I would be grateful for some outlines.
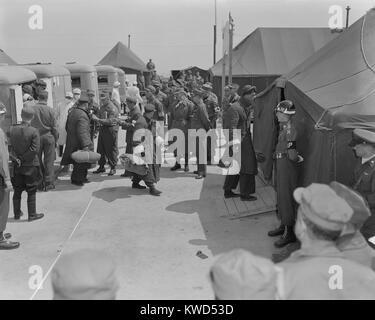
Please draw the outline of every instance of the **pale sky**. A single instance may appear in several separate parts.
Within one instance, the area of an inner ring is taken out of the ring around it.
[[[0,47],[19,63],[36,62],[50,62],[62,64],[69,61],[75,61],[88,64],[96,64],[119,40],[127,45],[128,33],[132,35],[131,48],[145,63],[152,58],[159,73],[166,75],[173,69],[178,69],[194,65],[207,69],[213,65],[213,27],[215,19],[214,6],[215,0],[107,0],[103,1],[91,0],[0,0]],[[374,0],[217,0],[217,26],[218,32],[217,61],[222,55],[221,31],[230,10],[235,23],[234,46],[258,27],[327,27],[330,16],[328,12],[330,5],[341,5],[344,9],[348,4],[352,9],[350,13],[350,23],[354,22],[374,6]],[[28,25],[31,16],[28,12],[30,5],[40,5],[43,9],[43,30],[31,30]]]

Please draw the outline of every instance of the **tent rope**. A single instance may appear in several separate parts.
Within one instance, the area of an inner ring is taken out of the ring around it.
[[[337,105],[325,110],[324,111],[316,123],[314,127],[317,130],[333,130],[331,129],[321,125],[320,123],[327,112],[335,108],[339,108],[345,106],[356,104],[365,100],[370,96],[375,93],[375,88],[372,90],[367,94],[363,97],[357,99],[351,102],[346,103],[342,105]],[[363,19],[361,28],[360,43],[360,48],[363,59],[367,67],[375,74],[375,70],[369,62],[366,55],[364,45],[364,32],[366,23],[366,19],[369,12],[370,11],[367,11]]]

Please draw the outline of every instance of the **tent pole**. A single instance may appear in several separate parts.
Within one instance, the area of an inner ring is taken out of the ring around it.
[[[234,27],[233,20],[230,12],[229,14],[229,81],[228,79],[229,84],[232,84],[232,60],[233,42],[233,33]]]

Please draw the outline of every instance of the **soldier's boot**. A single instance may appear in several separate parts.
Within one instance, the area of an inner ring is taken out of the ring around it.
[[[268,232],[268,236],[271,237],[280,236],[284,234],[285,226],[281,224],[278,228],[275,229]]]
[[[23,213],[21,209],[21,199],[14,199],[13,197],[13,206],[14,218],[15,220],[19,220]]]
[[[274,243],[275,247],[280,248],[281,248],[289,244],[297,241],[297,239],[296,237],[292,226],[286,226],[284,232],[284,233],[281,238]]]
[[[177,161],[174,166],[169,170],[174,171],[175,171],[182,168],[181,167],[181,166]]]
[[[186,164],[184,168],[184,172],[189,172],[189,165]]]
[[[160,195],[162,192],[156,189],[154,185],[153,185],[149,187],[150,189],[149,191],[151,195],[156,196],[160,196]]]
[[[105,171],[106,171],[104,166],[100,166],[97,170],[93,171],[93,174],[105,173]]]
[[[301,243],[298,241],[291,243],[284,247],[280,252],[273,254],[272,255],[272,261],[275,263],[279,263],[285,260],[290,257],[291,254],[295,251],[299,250],[301,246]]]
[[[40,219],[44,217],[44,214],[42,213],[36,213],[36,194],[34,193],[28,193],[27,205],[28,209],[28,221],[32,221]]]
[[[138,183],[133,182],[132,184],[132,188],[135,189],[145,189],[148,187],[144,186],[143,186]]]
[[[116,170],[113,166],[110,170],[110,173],[109,171],[108,176],[112,176],[116,174]]]

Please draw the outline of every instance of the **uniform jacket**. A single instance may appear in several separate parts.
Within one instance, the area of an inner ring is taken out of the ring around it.
[[[66,126],[67,136],[66,148],[65,148],[63,157],[61,161],[61,165],[65,165],[73,163],[73,161],[70,155],[76,151],[81,150],[87,147],[91,150],[93,150],[93,144],[90,135],[90,120],[88,110],[83,106],[77,106],[69,113]]]
[[[216,111],[218,107],[218,100],[217,96],[213,93],[212,92],[208,92],[206,97],[204,100],[204,102],[206,105],[208,116],[210,120],[211,121],[215,120],[218,112]]]
[[[280,129],[278,137],[278,139],[275,152],[285,154],[289,159],[290,160],[294,162],[298,160],[298,154],[296,150],[297,131],[294,125],[290,122],[286,123],[280,124]]]
[[[145,119],[141,113],[139,107],[135,105],[135,108],[131,111],[129,119],[123,122],[121,122],[122,129],[126,130],[126,153],[131,154],[133,153],[133,147],[137,146],[140,142],[136,141],[133,141],[134,132],[138,130],[147,129],[148,125]]]
[[[201,129],[205,129],[207,132],[210,128],[210,124],[206,108],[206,106],[203,102],[199,105],[195,103],[193,105],[191,120],[191,129],[197,129],[195,130]]]
[[[8,145],[7,141],[6,136],[3,130],[0,127],[0,187],[2,187],[4,182],[5,181],[10,181],[9,164],[8,165],[9,158]]]
[[[117,107],[110,101],[105,105],[102,105],[99,110],[98,115],[100,125],[102,130],[117,131],[118,131],[119,127],[117,123],[117,120],[119,116],[119,112]]]
[[[181,101],[176,104],[171,110],[171,114],[172,128],[175,129],[179,129],[185,132],[185,134],[190,127],[193,109],[193,105],[194,104],[187,100],[185,101]]]
[[[48,106],[46,102],[39,102],[33,107],[34,113],[34,118],[30,125],[39,130],[39,135],[41,136],[47,133],[51,133],[54,137],[56,142],[59,136],[58,131],[57,124],[54,113],[52,108]]]
[[[14,157],[18,158],[21,162],[21,167],[28,167],[39,166],[39,160],[38,156],[40,148],[40,138],[38,130],[30,125],[25,123],[20,124],[15,126],[10,127],[10,140],[12,153]]]
[[[164,108],[162,103],[155,97],[154,98],[148,101],[148,103],[154,105],[156,112],[155,110],[154,116],[154,120],[159,121],[164,121]]]
[[[292,300],[300,299],[303,300],[333,300],[356,299],[375,299],[375,274],[370,268],[349,260],[345,258],[342,252],[340,252],[336,246],[327,244],[325,247],[319,246],[308,249],[302,249],[293,253],[291,257],[279,265],[283,270],[282,293],[283,299]],[[343,289],[333,290],[328,286],[332,282],[331,277],[338,274],[337,269],[332,270],[332,266],[339,266],[342,271],[342,279]]]
[[[355,169],[354,173],[354,177],[355,181],[354,184],[353,189],[359,192],[367,201],[373,215],[375,211],[375,156],[371,159],[363,164],[359,162]]]

